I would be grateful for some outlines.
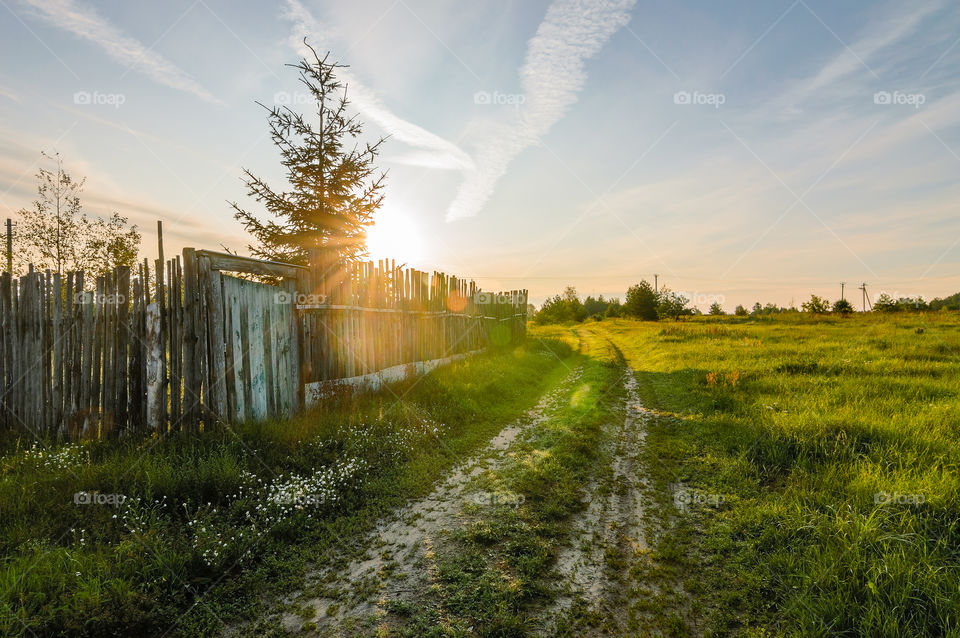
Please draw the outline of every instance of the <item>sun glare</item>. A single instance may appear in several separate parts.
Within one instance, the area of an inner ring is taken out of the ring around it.
[[[367,242],[370,258],[374,260],[383,259],[394,259],[398,264],[417,262],[421,260],[423,255],[423,243],[420,231],[409,216],[392,210],[382,211],[376,216],[375,225],[368,229]]]

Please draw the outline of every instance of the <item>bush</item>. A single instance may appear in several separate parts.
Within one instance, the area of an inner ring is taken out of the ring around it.
[[[638,284],[630,287],[627,292],[623,308],[625,315],[635,317],[641,319],[654,321],[658,319],[657,304],[657,296],[649,282],[643,280]]]
[[[803,311],[818,314],[826,313],[829,309],[829,301],[814,294],[813,294],[808,302],[804,302],[801,306]]]
[[[832,308],[832,312],[835,313],[845,315],[850,314],[854,312],[854,308],[850,302],[844,299],[839,300],[835,301]]]

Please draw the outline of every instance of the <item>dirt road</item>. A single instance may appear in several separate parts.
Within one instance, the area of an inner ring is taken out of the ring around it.
[[[482,452],[458,464],[427,497],[407,504],[379,523],[361,544],[365,550],[309,574],[302,589],[286,599],[275,619],[284,632],[295,635],[345,636],[392,635],[404,626],[405,610],[425,606],[438,607],[437,555],[449,549],[450,534],[464,525],[464,510],[484,505],[489,495],[480,488],[483,478],[499,469],[529,433],[549,420],[582,389],[579,366],[542,397],[536,406],[496,435]],[[643,612],[645,604],[659,594],[655,585],[643,581],[650,560],[649,537],[658,531],[644,511],[649,495],[641,455],[648,424],[658,416],[640,405],[634,373],[620,358],[621,381],[610,399],[619,402],[599,444],[603,446],[593,477],[582,496],[586,507],[569,522],[568,539],[558,547],[553,570],[553,598],[532,614],[531,635],[636,635],[636,629],[650,625],[650,615]],[[466,634],[482,633],[482,628],[471,628]]]
[[[481,502],[486,495],[475,488],[476,478],[499,467],[519,439],[528,431],[548,419],[577,384],[582,369],[576,367],[556,386],[542,397],[536,406],[502,430],[481,453],[458,464],[431,494],[400,509],[387,519],[380,522],[363,544],[367,549],[363,556],[310,574],[305,589],[293,595],[288,602],[295,603],[301,613],[285,613],[281,621],[286,630],[295,634],[304,630],[321,635],[363,635],[389,625],[389,608],[414,602],[430,595],[435,549],[434,545],[456,527],[464,506]],[[310,596],[310,590],[319,590],[320,595]]]

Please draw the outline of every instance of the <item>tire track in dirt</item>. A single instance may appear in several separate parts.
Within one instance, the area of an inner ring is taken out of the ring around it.
[[[585,489],[585,508],[573,522],[568,542],[558,554],[555,570],[560,592],[552,604],[541,614],[540,635],[552,636],[567,625],[567,616],[574,612],[599,615],[606,618],[623,613],[625,598],[629,596],[630,567],[637,560],[644,560],[649,548],[644,529],[645,491],[649,489],[639,457],[645,440],[647,424],[657,416],[641,404],[636,377],[617,347],[610,342],[615,356],[623,368],[623,404],[621,409],[622,419],[614,425],[604,446],[598,467],[603,467]]]
[[[536,406],[499,432],[481,452],[455,467],[431,494],[403,507],[379,522],[363,543],[364,553],[360,558],[340,562],[307,576],[308,587],[288,598],[286,602],[308,612],[302,615],[286,611],[280,619],[284,629],[294,634],[305,630],[305,617],[313,616],[306,628],[321,635],[355,635],[372,631],[394,605],[414,602],[427,595],[434,580],[434,544],[438,537],[457,526],[462,508],[471,501],[471,482],[486,472],[499,468],[507,457],[509,449],[529,430],[546,421],[566,396],[570,394],[580,379],[582,368],[577,367],[552,389],[544,394]]]

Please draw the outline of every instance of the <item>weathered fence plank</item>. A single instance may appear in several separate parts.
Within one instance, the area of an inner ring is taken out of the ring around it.
[[[162,430],[163,422],[164,382],[162,375],[163,368],[162,363],[165,354],[163,351],[161,306],[158,301],[147,305],[145,319],[147,352],[146,375],[146,424],[149,431],[158,432]]]

